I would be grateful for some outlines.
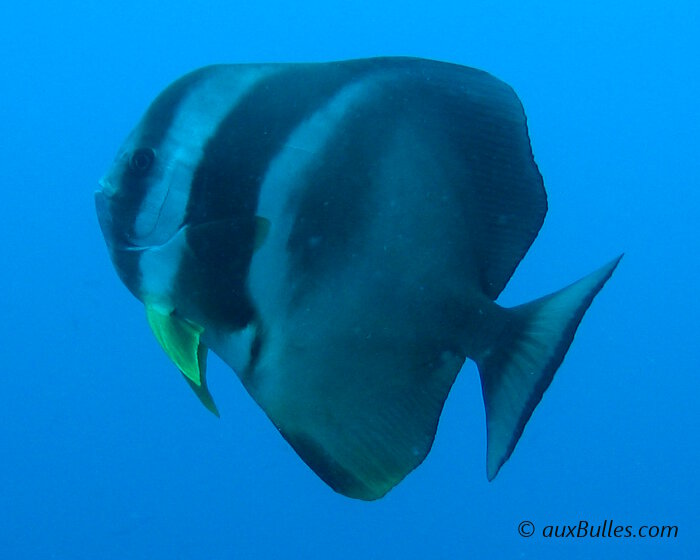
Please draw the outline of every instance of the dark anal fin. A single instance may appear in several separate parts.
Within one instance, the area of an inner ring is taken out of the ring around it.
[[[487,429],[487,476],[491,481],[510,456],[535,408],[540,401],[569,348],[582,317],[597,294],[612,274],[621,258],[620,257],[560,291],[523,305],[503,310],[505,318],[504,324],[492,347],[476,360],[479,368],[486,411]]]

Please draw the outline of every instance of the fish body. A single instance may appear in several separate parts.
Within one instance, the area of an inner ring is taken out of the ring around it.
[[[206,407],[219,414],[206,385],[206,351],[211,350],[224,360],[301,458],[333,489],[345,495],[366,500],[380,498],[423,461],[432,444],[443,404],[466,358],[476,361],[480,373],[487,415],[487,478],[492,479],[509,456],[569,347],[583,314],[616,267],[619,258],[561,291],[514,308],[504,309],[496,300],[537,235],[547,210],[546,193],[531,151],[524,111],[514,91],[506,84],[481,70],[423,59],[379,58],[330,63],[221,65],[202,68],[181,78],[159,95],[119,151],[96,196],[97,215],[116,270],[127,287],[144,304],[153,333]]]

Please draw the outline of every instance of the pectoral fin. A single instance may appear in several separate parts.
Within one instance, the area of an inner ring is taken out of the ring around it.
[[[176,316],[172,313],[156,306],[146,305],[147,320],[157,340],[168,356],[179,369],[205,407],[219,417],[219,413],[206,385],[206,364],[207,348],[201,342],[202,327],[182,318]]]

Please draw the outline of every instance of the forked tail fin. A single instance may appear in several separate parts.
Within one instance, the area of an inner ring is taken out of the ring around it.
[[[594,298],[612,274],[620,260],[621,256],[566,288],[526,304],[505,310],[505,323],[492,348],[477,359],[486,411],[487,429],[487,476],[491,481],[510,456],[535,408],[550,384],[556,371],[568,350],[581,319]]]

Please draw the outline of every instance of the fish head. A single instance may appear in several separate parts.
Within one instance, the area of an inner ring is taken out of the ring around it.
[[[190,183],[194,167],[193,161],[199,151],[198,146],[190,146],[184,138],[169,138],[168,142],[158,142],[149,131],[148,115],[128,137],[119,149],[112,165],[99,182],[100,187],[94,195],[98,220],[113,263],[122,281],[141,301],[145,301],[147,294],[143,293],[143,282],[134,271],[135,265],[146,254],[161,253],[183,230]]]
[[[137,128],[121,146],[111,167],[99,182],[100,188],[95,194],[96,208],[100,224],[108,246],[121,249],[137,249],[162,245],[172,238],[181,227],[182,203],[186,203],[192,167],[184,156],[184,150],[169,150],[167,146],[156,146]]]

